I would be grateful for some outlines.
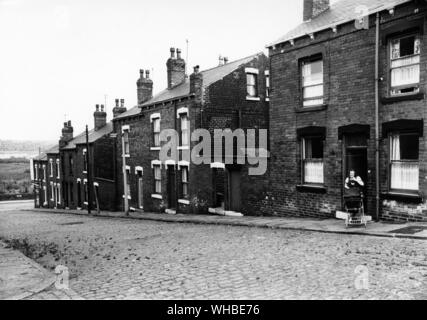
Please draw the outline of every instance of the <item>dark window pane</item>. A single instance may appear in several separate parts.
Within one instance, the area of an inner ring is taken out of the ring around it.
[[[419,139],[417,135],[401,135],[400,138],[400,146],[401,160],[418,160],[419,158]]]
[[[309,138],[305,139],[305,159],[323,159],[323,139],[320,137],[312,137],[314,138]]]
[[[405,38],[404,38],[400,40],[400,56],[402,57],[415,54],[414,53],[414,47],[415,37],[413,36]]]

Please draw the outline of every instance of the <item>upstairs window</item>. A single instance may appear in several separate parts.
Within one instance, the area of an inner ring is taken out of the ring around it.
[[[306,107],[321,105],[324,103],[323,61],[321,57],[317,56],[317,57],[304,60],[301,64],[302,93],[303,97],[303,106]]]
[[[324,184],[324,180],[323,141],[323,137],[308,137],[302,139],[302,158],[303,184]]]
[[[58,159],[56,161],[56,165],[57,177],[59,180],[60,176],[60,160]]]
[[[188,146],[189,144],[189,124],[188,115],[186,114],[181,114],[180,117],[180,130],[181,146]]]
[[[38,164],[36,164],[34,170],[35,180],[38,180],[38,172],[39,174],[38,170],[39,172]]]
[[[266,72],[265,70],[265,74],[266,88],[266,99],[269,99],[270,97],[270,75],[268,69]]]
[[[70,154],[69,159],[69,172],[70,176],[73,176],[73,169],[74,161],[73,163],[73,158]]]
[[[390,138],[390,148],[391,152],[390,157],[390,188],[393,190],[418,191],[419,187],[419,138],[418,134],[413,134],[409,133],[403,134],[396,133],[398,134],[392,134]]]
[[[50,166],[50,177],[53,177],[54,175],[54,174],[53,159],[51,159],[49,160]]]
[[[160,118],[154,118],[152,124],[153,142],[153,146],[156,147],[160,147]]]
[[[129,130],[123,130],[123,149],[124,155],[130,155],[129,137]]]
[[[83,173],[87,173],[87,150],[85,149],[83,149]]]
[[[390,60],[391,76],[391,95],[395,95],[415,93],[419,92],[420,72],[420,37],[417,35],[411,35],[391,40],[390,45],[390,54],[391,62]]]
[[[43,165],[43,180],[46,180],[46,165]]]
[[[258,98],[258,73],[259,73],[258,69],[254,68],[246,68],[245,70],[246,74],[247,92],[247,98]]]

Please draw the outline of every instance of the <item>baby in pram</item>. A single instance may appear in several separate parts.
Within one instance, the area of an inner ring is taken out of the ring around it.
[[[345,188],[344,197],[346,210],[354,217],[364,213],[363,196],[363,191],[364,183],[360,176],[356,176],[355,170],[351,169],[350,172],[349,177],[346,178],[345,183]]]

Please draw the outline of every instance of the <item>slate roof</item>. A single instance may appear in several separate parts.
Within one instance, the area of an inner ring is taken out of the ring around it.
[[[294,39],[313,33],[317,32],[336,26],[352,21],[357,17],[356,8],[359,6],[366,6],[371,14],[392,8],[412,0],[341,0],[338,2],[331,4],[329,9],[323,12],[311,20],[304,22],[293,29],[277,40],[266,46],[269,47]]]
[[[262,52],[256,54],[234,61],[228,63],[224,65],[201,71],[203,78],[203,85],[206,87],[220,80],[226,76],[240,67],[240,66],[249,62],[255,58],[263,54]],[[152,105],[157,103],[164,102],[172,100],[183,97],[187,97],[190,93],[190,82],[188,78],[183,83],[174,87],[170,89],[166,89],[162,91],[156,95],[151,99],[143,104],[142,107]],[[122,119],[131,116],[136,115],[140,113],[140,107],[136,106],[116,117],[114,120],[118,119]]]
[[[105,126],[96,131],[93,129],[88,132],[88,137],[89,143],[93,143],[94,142],[100,138],[108,134],[112,133],[113,129],[113,125],[112,122],[108,122]],[[68,150],[76,148],[76,145],[86,143],[86,132],[84,131],[81,133],[72,140],[68,142],[68,144],[61,150]]]
[[[38,161],[47,161],[47,154],[45,153],[40,153],[40,154],[34,157],[33,156],[33,160]]]
[[[48,154],[59,154],[59,146],[58,144],[54,146],[49,149],[44,153]]]

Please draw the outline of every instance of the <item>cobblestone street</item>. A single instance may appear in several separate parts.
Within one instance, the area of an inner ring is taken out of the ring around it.
[[[427,299],[427,242],[423,240],[401,239],[282,230],[275,230],[241,227],[166,223],[159,222],[53,214],[27,211],[1,211],[0,216],[0,239],[22,251],[52,272],[58,264],[69,268],[70,288],[85,299]],[[356,289],[355,282],[359,275],[355,271],[359,265],[367,268],[369,289]],[[67,299],[67,295],[52,288],[31,298],[35,299]]]

